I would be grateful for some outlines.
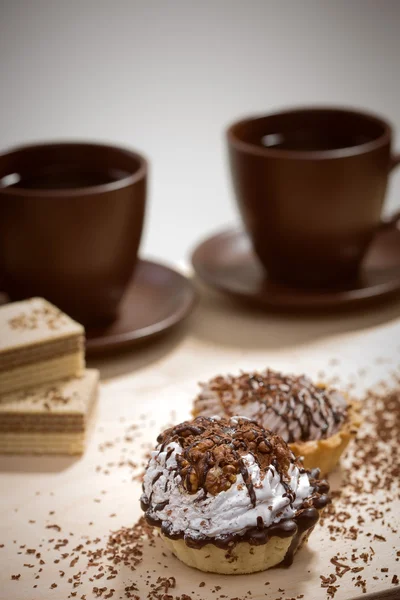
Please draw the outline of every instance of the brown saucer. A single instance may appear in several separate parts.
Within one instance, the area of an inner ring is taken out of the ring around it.
[[[400,230],[393,225],[379,230],[364,262],[359,280],[344,288],[324,290],[301,290],[278,284],[269,280],[253,252],[247,235],[239,229],[231,229],[212,236],[200,244],[192,254],[192,264],[197,275],[209,285],[237,300],[263,308],[283,310],[328,310],[344,307],[356,306],[388,297],[400,292]]]
[[[179,323],[190,313],[194,306],[196,298],[196,294],[190,281],[182,275],[172,269],[161,264],[145,260],[139,260],[135,271],[135,275],[124,296],[117,320],[107,327],[89,329],[86,333],[87,338],[86,349],[87,355],[91,356],[105,352],[110,353],[146,340],[165,332]]]

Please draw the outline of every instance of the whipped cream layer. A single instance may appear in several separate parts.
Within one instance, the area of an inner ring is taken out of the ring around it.
[[[275,467],[271,464],[264,474],[250,452],[242,456],[242,460],[249,477],[255,493],[255,506],[252,502],[242,474],[238,474],[235,483],[226,491],[222,491],[215,495],[205,494],[203,488],[191,495],[183,488],[181,476],[177,473],[177,457],[182,454],[183,448],[176,442],[171,442],[160,451],[160,445],[152,453],[144,479],[142,501],[147,507],[147,515],[168,527],[170,533],[175,534],[183,533],[194,539],[199,536],[216,537],[242,532],[250,527],[255,527],[261,518],[265,528],[284,519],[292,518],[305,499],[311,496],[314,491],[309,479],[309,475],[294,463],[290,465],[285,488]],[[287,493],[290,487],[292,502]]]
[[[201,385],[201,392],[194,402],[194,414],[208,416],[218,415],[228,417],[234,415],[240,415],[254,420],[260,425],[279,435],[288,443],[303,441],[324,439],[333,435],[340,429],[347,416],[347,403],[345,397],[339,391],[314,384],[310,379],[304,376],[283,375],[270,369],[257,373],[244,373],[239,376],[217,377]]]

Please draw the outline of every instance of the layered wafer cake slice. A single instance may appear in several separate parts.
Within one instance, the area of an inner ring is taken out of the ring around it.
[[[79,377],[66,379],[58,382],[45,384],[25,391],[14,392],[0,397],[0,453],[81,454],[85,449],[87,434],[96,403],[97,397],[99,374],[96,369],[87,369]]]
[[[85,365],[84,352],[84,328],[54,306],[42,298],[34,298],[24,301],[7,304],[0,308],[0,395],[68,377],[79,376],[83,371]]]

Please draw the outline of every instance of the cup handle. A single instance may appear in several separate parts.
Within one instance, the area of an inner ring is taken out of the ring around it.
[[[2,304],[6,304],[9,302],[9,298],[7,294],[4,290],[4,285],[3,287],[1,280],[0,282],[0,306],[4,305]]]
[[[399,154],[392,156],[390,162],[390,168],[389,166],[390,171],[400,164],[400,154]]]
[[[395,226],[400,220],[400,209],[392,215],[387,219],[383,219],[381,222],[381,228],[389,228]],[[389,172],[390,172],[400,165],[400,153],[391,157],[389,167]]]
[[[0,274],[0,306],[7,303],[9,300],[8,301],[8,296],[5,290],[5,288],[4,281],[3,283],[1,276],[1,272]]]
[[[1,271],[1,259],[0,262],[0,306],[7,303],[9,301],[7,293],[4,279],[3,275]]]

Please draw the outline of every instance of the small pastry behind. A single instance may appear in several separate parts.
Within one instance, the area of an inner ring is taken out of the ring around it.
[[[304,466],[309,469],[319,468],[323,476],[334,469],[351,439],[355,436],[361,423],[358,404],[347,399],[344,393],[323,384],[315,384],[306,376],[285,375],[268,369],[261,372],[242,373],[238,376],[218,376],[201,385],[201,392],[194,401],[193,415],[211,416],[216,415],[228,417],[235,415],[241,415],[253,419],[262,426],[282,436],[296,456],[303,456]]]

